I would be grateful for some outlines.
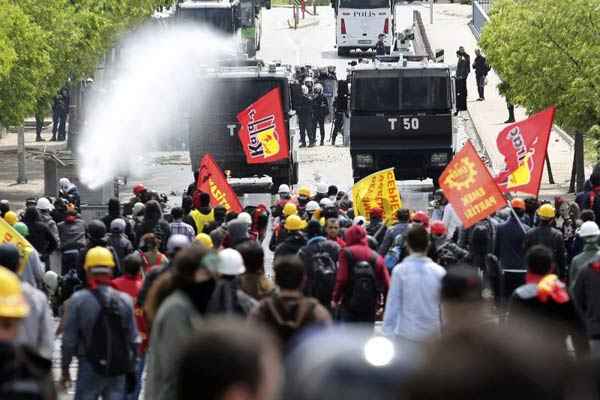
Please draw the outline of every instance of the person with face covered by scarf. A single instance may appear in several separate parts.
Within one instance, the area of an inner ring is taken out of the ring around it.
[[[145,306],[145,310],[152,327],[147,364],[147,374],[145,391],[147,400],[170,400],[176,398],[177,386],[177,353],[189,337],[205,323],[204,319],[207,315],[235,313],[233,309],[227,309],[226,304],[234,304],[233,299],[222,299],[232,291],[224,290],[225,283],[216,279],[215,275],[219,268],[220,259],[217,254],[202,246],[193,246],[178,253],[174,261],[173,269],[159,278],[151,288]]]

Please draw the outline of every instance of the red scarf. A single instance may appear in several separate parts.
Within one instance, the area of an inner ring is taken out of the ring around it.
[[[114,286],[112,282],[112,277],[108,274],[101,274],[103,275],[88,276],[87,279],[87,284],[89,289],[93,290],[97,289],[98,286],[101,285],[109,286],[114,288]]]

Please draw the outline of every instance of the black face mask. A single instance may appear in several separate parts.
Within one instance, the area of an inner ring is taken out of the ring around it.
[[[182,289],[187,294],[197,310],[201,314],[205,313],[209,302],[215,288],[216,283],[214,279],[210,279],[210,280],[202,282],[197,282],[190,285]]]

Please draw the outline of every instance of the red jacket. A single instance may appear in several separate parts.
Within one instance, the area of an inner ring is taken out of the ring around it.
[[[142,340],[139,350],[141,354],[146,351],[149,342],[147,324],[143,312],[143,310],[140,306],[137,301],[138,296],[143,284],[143,279],[141,273],[136,276],[124,275],[113,280],[112,284],[114,288],[131,296],[133,301],[135,318],[137,327]]]
[[[384,264],[383,258],[375,252],[369,248],[367,240],[367,234],[365,229],[361,226],[354,226],[346,232],[346,250],[351,252],[354,262],[369,261],[374,254],[377,259],[375,273],[378,281],[386,295],[390,285],[390,278],[389,273]],[[349,276],[348,261],[345,252],[340,250],[338,271],[336,277],[336,283],[333,294],[333,301],[337,303],[341,302],[349,280]]]
[[[341,249],[346,247],[347,244],[346,243],[340,236],[338,236],[334,239],[332,239],[328,237],[327,239],[336,243],[340,246]]]

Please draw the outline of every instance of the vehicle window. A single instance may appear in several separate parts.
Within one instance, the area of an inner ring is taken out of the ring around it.
[[[380,112],[390,112],[397,111],[399,106],[399,87],[397,78],[363,78],[357,79],[353,82],[352,90],[353,109],[357,111]]]
[[[390,8],[390,4],[389,0],[340,0],[339,7],[342,8],[370,9],[381,8]]]
[[[443,110],[449,108],[447,78],[443,77],[406,77],[401,79],[401,110]]]
[[[278,82],[274,80],[272,81],[264,80],[258,81],[252,80],[239,79],[235,80],[220,80],[210,91],[210,97],[211,101],[206,105],[212,112],[223,112],[227,114],[237,114],[274,88],[278,86]]]

